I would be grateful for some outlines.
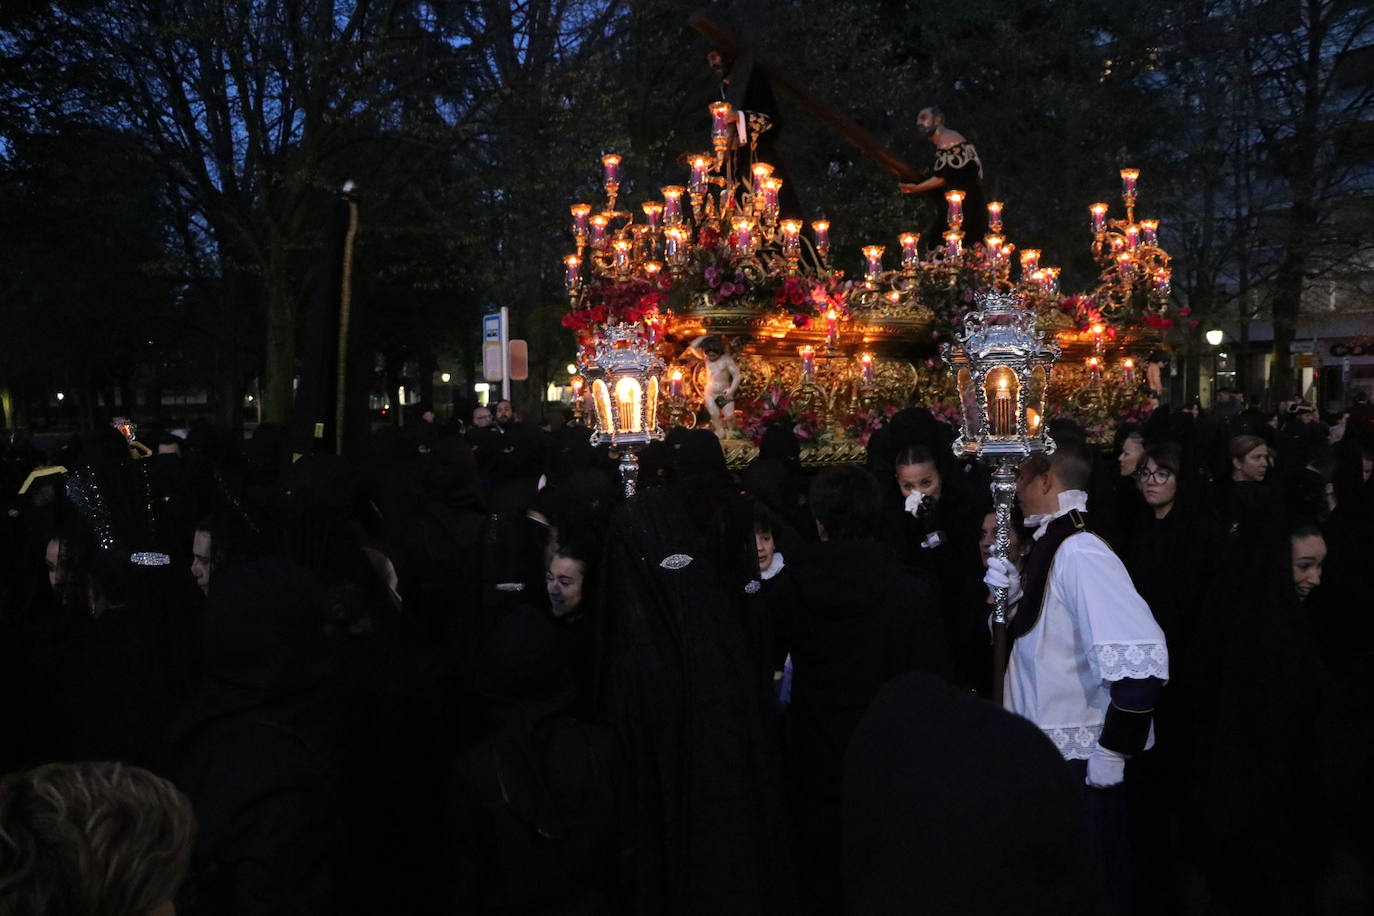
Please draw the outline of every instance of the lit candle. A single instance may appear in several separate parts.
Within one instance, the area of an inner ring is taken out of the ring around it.
[[[1140,230],[1138,226],[1134,225],[1128,225],[1125,231],[1126,241],[1126,247],[1128,251],[1135,251],[1138,249],[1140,240]]]
[[[592,232],[592,248],[606,248],[606,226],[610,223],[610,219],[603,213],[599,213],[591,218]]]
[[[1140,225],[1142,232],[1142,236],[1141,240],[1144,245],[1151,247],[1158,247],[1158,230],[1159,222],[1156,220],[1141,220]]]
[[[619,167],[622,160],[618,154],[606,154],[602,159],[604,171],[603,181],[608,194],[614,195],[619,187]]]
[[[799,258],[800,247],[799,242],[802,221],[794,219],[789,219],[781,221],[783,255],[789,259]]]
[[[1135,275],[1135,265],[1133,257],[1129,252],[1121,252],[1117,254],[1117,261],[1118,269],[1122,277],[1126,279],[1133,279]]]
[[[865,353],[860,356],[861,376],[861,381],[867,383],[873,381],[874,374],[873,357],[871,353]]]
[[[1102,348],[1104,339],[1105,327],[1099,323],[1093,325],[1091,329],[1094,341],[1094,346],[1099,352]]]
[[[617,384],[618,427],[620,432],[633,432],[638,430],[639,424],[636,386],[631,385]]]
[[[814,372],[815,362],[815,348],[810,345],[805,345],[799,348],[801,359],[801,368],[803,377],[809,380],[812,376]]]
[[[1127,384],[1134,384],[1135,380],[1135,365],[1133,359],[1129,358],[1124,358],[1121,363],[1123,381]]]
[[[654,229],[658,228],[660,217],[663,212],[664,208],[663,204],[655,201],[647,201],[642,204],[642,209],[649,227]]]
[[[830,225],[827,220],[818,220],[812,222],[812,226],[816,249],[822,258],[826,257],[829,253],[830,245],[829,233]]]
[[[961,232],[952,230],[945,233],[944,238],[946,245],[945,252],[946,258],[951,259],[961,258],[962,252],[961,240],[962,236]]]
[[[703,156],[696,156],[691,161],[691,170],[689,184],[690,194],[701,194],[705,191],[706,176],[710,160]]]
[[[900,235],[899,240],[901,247],[901,266],[903,270],[911,270],[916,268],[918,264],[918,245],[921,234],[913,232],[908,232]]]
[[[712,119],[712,135],[713,147],[718,151],[722,151],[728,148],[730,134],[734,119],[732,106],[728,102],[718,101],[711,104],[709,108]]]
[[[951,190],[944,195],[947,201],[947,217],[948,225],[951,230],[957,230],[961,228],[963,219],[962,205],[965,195],[963,191]]]
[[[1026,407],[1027,432],[1028,436],[1035,436],[1039,429],[1041,421],[1041,417],[1038,411],[1031,407]]]
[[[629,269],[630,256],[633,246],[630,241],[623,239],[616,239],[613,243],[614,258],[613,267],[618,272],[623,272]]]
[[[1005,376],[998,380],[991,412],[991,434],[995,436],[1012,436],[1016,434],[1012,393],[1008,386],[1008,382]]]
[[[591,205],[584,203],[571,205],[570,210],[573,220],[573,232],[576,239],[581,243],[585,243],[588,230],[588,220],[591,210]]]
[[[661,189],[664,198],[663,207],[663,219],[666,226],[676,226],[681,224],[682,217],[681,199],[685,189],[680,186],[666,186]]]
[[[741,217],[733,220],[732,224],[735,236],[735,245],[737,253],[742,255],[747,254],[752,250],[753,239],[752,232],[755,223],[749,218]]]
[[[565,285],[569,291],[574,291],[579,287],[581,258],[576,255],[570,255],[564,258],[565,268]]]
[[[1038,269],[1031,273],[1028,279],[1039,293],[1045,293],[1045,284],[1046,274],[1043,269]]]
[[[1094,203],[1090,208],[1092,224],[1092,232],[1099,235],[1105,232],[1105,226],[1106,214],[1108,210],[1108,205],[1104,203]]]
[[[1157,270],[1154,274],[1152,279],[1155,292],[1160,295],[1166,295],[1170,292],[1171,278],[1171,269],[1166,267]]]
[[[869,282],[876,280],[882,269],[881,261],[885,248],[879,245],[872,245],[863,247],[862,251],[866,261],[865,276]]]
[[[669,397],[675,401],[681,401],[683,394],[683,374],[681,368],[674,368],[671,373],[669,379]]]
[[[656,279],[661,272],[663,266],[661,262],[655,261],[648,261],[644,263],[643,268],[646,278],[652,281]]]
[[[1058,279],[1060,272],[1060,268],[1056,267],[1046,267],[1042,269],[1046,276],[1046,284],[1045,291],[1048,295],[1057,293],[1059,288]]]
[[[760,187],[763,181],[770,177],[774,170],[773,166],[765,162],[756,162],[751,168],[755,188]]]
[[[1087,359],[1087,366],[1091,382],[1098,382],[1101,378],[1101,361],[1098,357],[1094,356]]]
[[[574,376],[571,380],[571,385],[573,392],[573,401],[578,402],[581,400],[584,381],[580,376]]]
[[[827,343],[833,345],[836,341],[838,337],[838,314],[834,308],[830,308],[826,314],[826,331]]]
[[[1122,236],[1114,234],[1110,238],[1110,246],[1113,254],[1120,254],[1123,250],[1125,246],[1125,241]]]
[[[993,233],[1001,233],[1003,228],[1002,219],[1003,203],[996,201],[987,203],[988,217],[988,223],[989,231]]]
[[[1033,274],[1038,268],[1038,264],[1040,255],[1040,251],[1036,249],[1023,249],[1020,255],[1020,260],[1022,275],[1023,278]]]
[[[996,234],[990,234],[984,237],[985,246],[995,260],[1004,242],[1004,237]]]
[[[762,197],[764,214],[771,216],[776,215],[779,207],[779,193],[783,183],[782,179],[767,177],[762,182]]]
[[[1120,175],[1122,182],[1122,194],[1127,203],[1133,203],[1137,195],[1137,182],[1140,174],[1138,169],[1130,168],[1125,168],[1120,170]]]
[[[673,226],[665,229],[665,255],[669,264],[673,266],[682,266],[686,259],[686,250],[687,230],[679,226]]]

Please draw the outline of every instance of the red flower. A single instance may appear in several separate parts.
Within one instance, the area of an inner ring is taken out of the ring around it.
[[[1180,318],[1185,318],[1190,315],[1192,310],[1190,306],[1183,306],[1178,309],[1177,313]]]

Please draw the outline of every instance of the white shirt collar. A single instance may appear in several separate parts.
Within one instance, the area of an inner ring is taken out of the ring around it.
[[[1027,528],[1037,528],[1032,536],[1034,540],[1039,540],[1051,522],[1073,510],[1086,511],[1088,497],[1085,491],[1074,489],[1060,492],[1058,496],[1059,508],[1057,512],[1046,514],[1034,514],[1026,517],[1024,523]]]
[[[775,552],[772,556],[769,565],[760,571],[760,577],[765,581],[769,580],[779,573],[784,568],[784,562],[783,555],[779,552]]]

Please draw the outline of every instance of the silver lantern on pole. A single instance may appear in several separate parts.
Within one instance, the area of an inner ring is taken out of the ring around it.
[[[952,447],[957,458],[976,458],[992,469],[991,491],[997,520],[991,555],[1005,559],[1010,552],[1011,510],[1019,467],[1035,453],[1052,454],[1056,445],[1045,429],[1045,404],[1050,372],[1060,352],[1057,343],[1045,341],[1036,324],[1036,315],[1023,307],[1019,295],[1006,292],[989,292],[978,297],[979,308],[965,315],[963,332],[955,334],[955,343],[942,346],[942,356],[953,372],[961,409],[961,430]],[[994,639],[994,694],[999,700],[1006,661],[1008,596],[1005,588],[994,589],[993,631]]]
[[[664,438],[658,423],[659,394],[664,364],[655,354],[639,326],[632,324],[614,324],[597,330],[592,358],[582,366],[582,374],[592,402],[596,426],[591,439],[593,445],[609,444],[620,453],[620,470],[625,496],[632,497],[636,491],[638,468],[637,449],[650,441]]]

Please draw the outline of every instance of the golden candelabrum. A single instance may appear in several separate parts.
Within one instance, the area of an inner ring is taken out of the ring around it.
[[[1120,170],[1125,219],[1108,218],[1109,205],[1101,202],[1091,204],[1092,252],[1101,269],[1099,284],[1093,295],[1104,313],[1129,309],[1143,311],[1162,308],[1169,295],[1171,282],[1170,256],[1159,244],[1159,220],[1136,218],[1137,189],[1140,173],[1136,168],[1124,168]]]

